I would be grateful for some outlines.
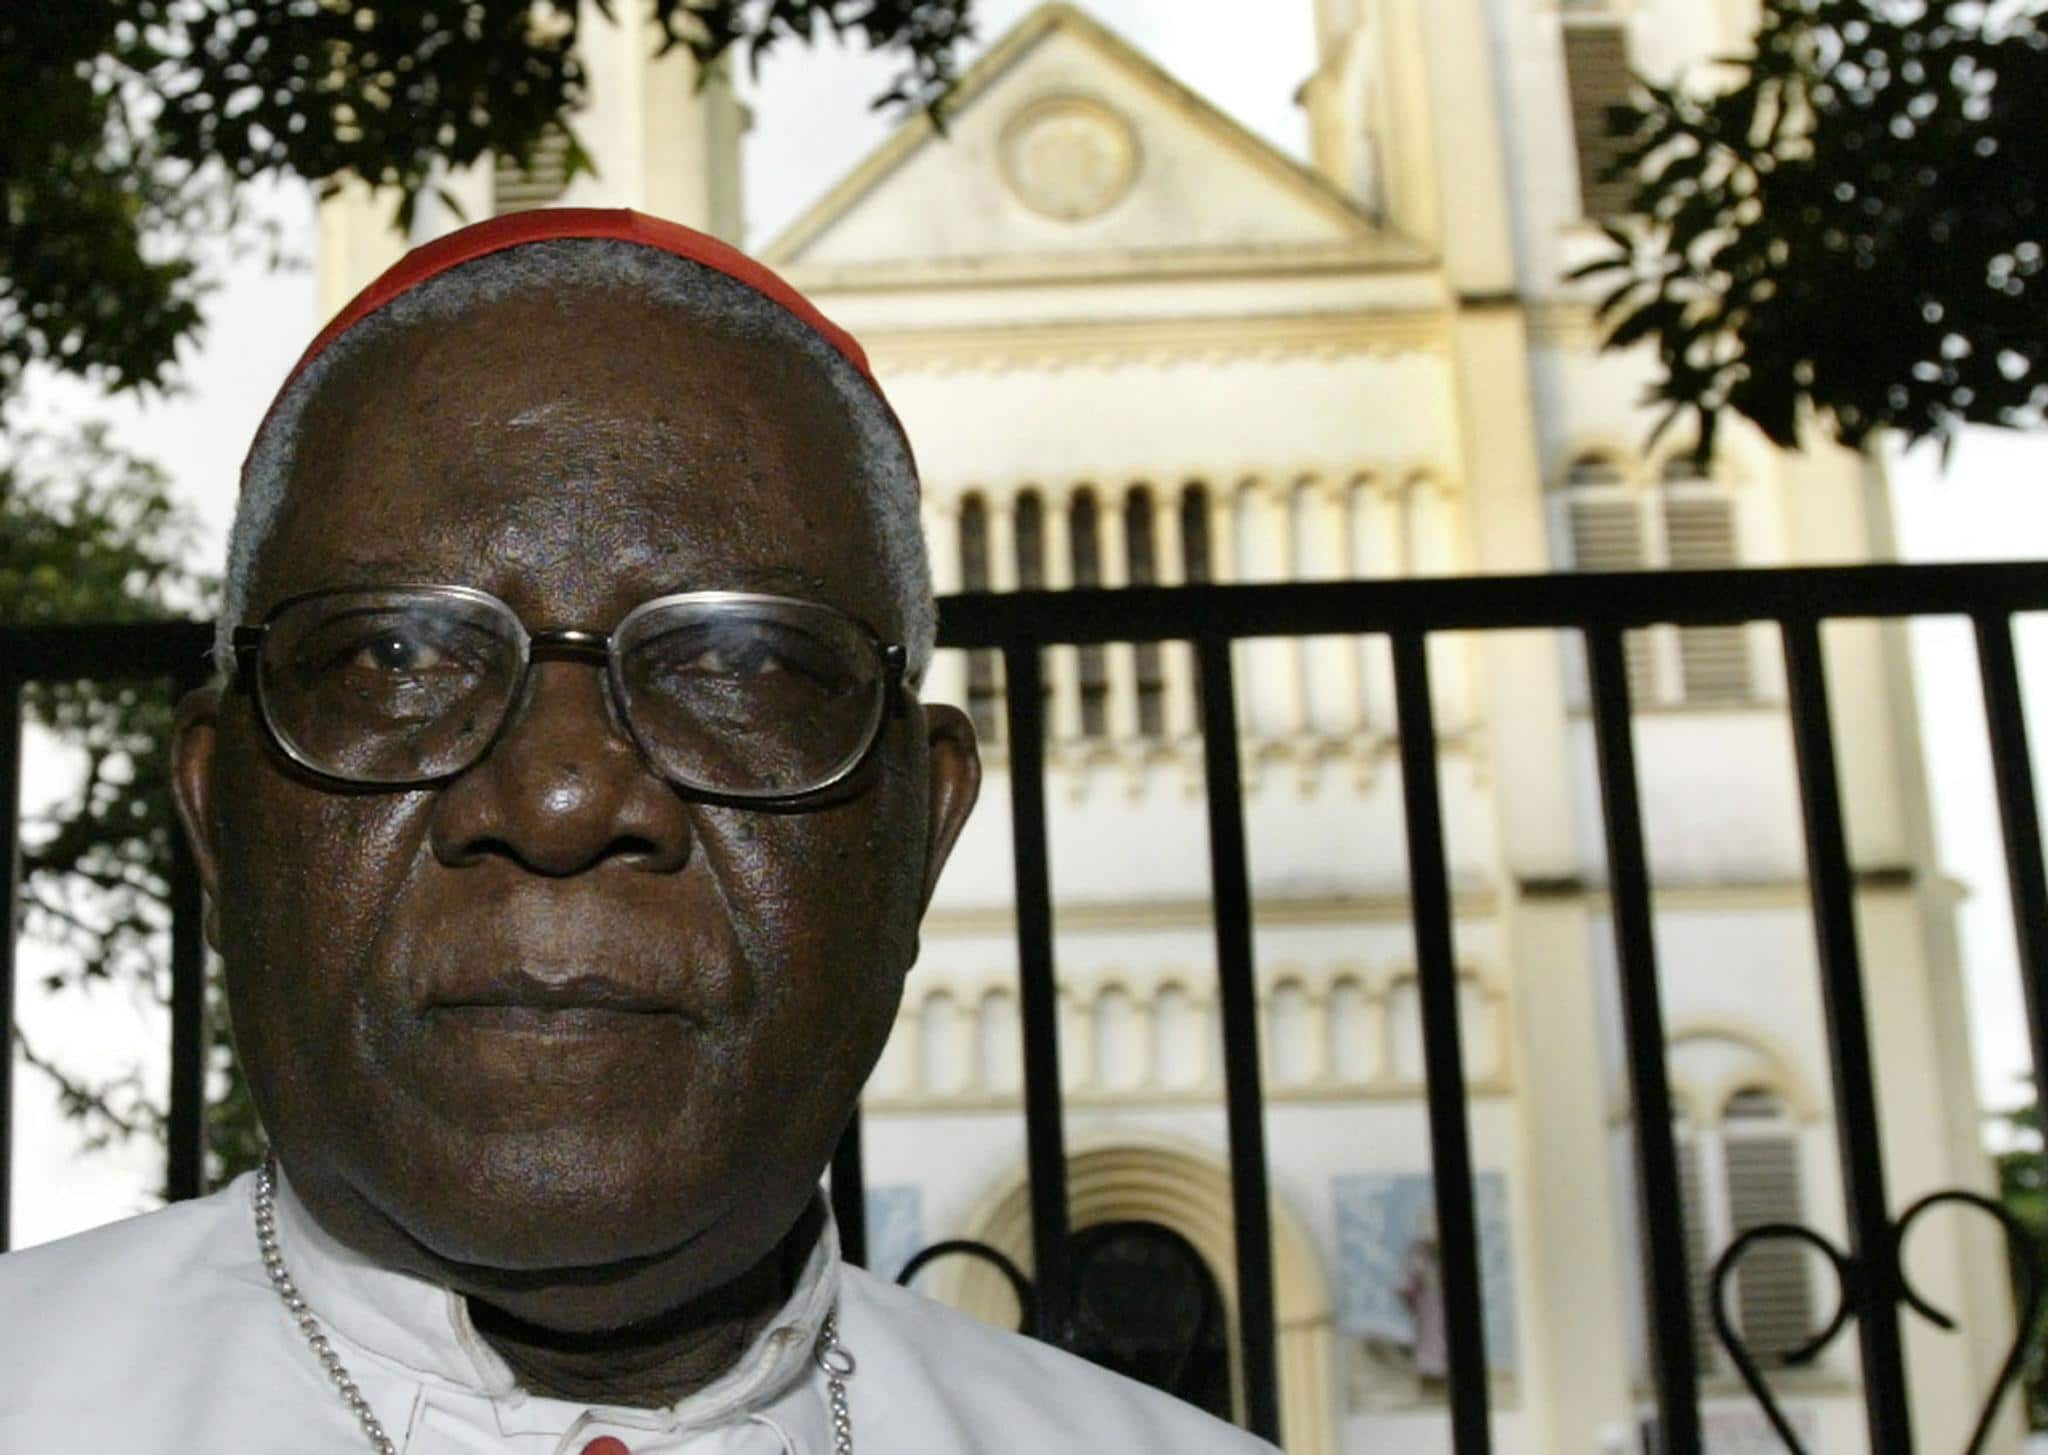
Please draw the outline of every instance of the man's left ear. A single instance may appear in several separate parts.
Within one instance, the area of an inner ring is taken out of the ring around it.
[[[978,797],[982,772],[973,726],[964,711],[947,704],[923,705],[928,748],[929,789],[927,846],[921,906],[928,907],[941,871]]]
[[[216,737],[221,690],[215,683],[190,691],[176,706],[171,748],[172,786],[175,806],[184,832],[191,847],[205,893],[204,929],[208,943],[218,952],[222,946],[218,919],[220,864],[214,814]]]

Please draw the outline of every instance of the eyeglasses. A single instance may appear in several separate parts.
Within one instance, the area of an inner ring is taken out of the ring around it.
[[[795,806],[844,785],[871,755],[905,672],[906,652],[848,613],[823,603],[771,595],[706,590],[662,596],[633,608],[610,633],[568,629],[531,634],[508,604],[481,590],[449,585],[405,585],[382,589],[320,591],[292,597],[274,607],[261,625],[237,626],[231,637],[241,689],[252,693],[267,731],[287,757],[316,775],[347,784],[393,788],[425,785],[455,776],[482,759],[526,695],[529,666],[536,661],[569,660],[604,666],[612,708],[649,765],[672,784],[708,799],[743,805]]]

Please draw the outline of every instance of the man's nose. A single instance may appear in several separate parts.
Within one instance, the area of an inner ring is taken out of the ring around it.
[[[671,786],[653,773],[608,708],[603,669],[558,660],[533,665],[526,691],[486,757],[443,788],[432,825],[432,848],[442,863],[457,867],[501,855],[538,874],[569,876],[611,862],[653,872],[672,872],[687,863],[692,840],[688,806]]]

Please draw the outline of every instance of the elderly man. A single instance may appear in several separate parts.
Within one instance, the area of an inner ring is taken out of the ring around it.
[[[1172,1399],[843,1267],[818,1179],[890,1030],[925,902],[978,791],[979,763],[964,715],[915,698],[934,628],[910,451],[858,348],[773,275],[708,238],[631,213],[556,211],[481,223],[418,251],[366,291],[307,352],[253,442],[231,545],[220,683],[181,705],[175,750],[177,800],[208,889],[207,934],[224,959],[236,1039],[273,1151],[267,1166],[206,1198],[0,1261],[0,1449],[121,1455],[379,1451],[924,1455],[928,1452],[1234,1452],[1268,1448]]]

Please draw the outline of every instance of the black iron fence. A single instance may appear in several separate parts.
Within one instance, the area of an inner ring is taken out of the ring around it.
[[[2014,613],[2048,610],[2048,564],[2011,563],[1084,590],[961,596],[942,603],[942,645],[999,650],[1005,669],[1033,1264],[1029,1280],[1007,1268],[1040,1335],[1059,1341],[1070,1329],[1074,1277],[1067,1195],[1046,816],[1043,648],[1120,641],[1191,640],[1198,666],[1237,1263],[1238,1317],[1246,1424],[1270,1438],[1280,1431],[1267,1163],[1232,643],[1244,638],[1382,634],[1391,640],[1449,1361],[1449,1416],[1458,1455],[1483,1455],[1491,1440],[1471,1150],[1427,639],[1432,633],[1558,629],[1584,636],[1602,799],[1644,1255],[1656,1446],[1679,1455],[1702,1449],[1695,1339],[1623,634],[1636,626],[1773,623],[1783,640],[1849,1235],[1846,1251],[1797,1226],[1754,1228],[1725,1252],[1716,1271],[1714,1325],[1784,1440],[1799,1444],[1725,1313],[1719,1287],[1748,1247],[1773,1236],[1821,1247],[1842,1283],[1840,1311],[1800,1354],[1809,1356],[1855,1323],[1871,1448],[1895,1455],[1912,1449],[1899,1305],[1937,1315],[1905,1280],[1899,1245],[1916,1217],[1937,1200],[1995,1207],[1961,1193],[1939,1193],[1894,1216],[1887,1198],[1849,860],[1820,642],[1825,619],[1965,615],[1976,631],[2039,1092],[2048,1080],[2048,888],[2012,635]],[[16,899],[21,690],[29,681],[161,677],[180,687],[203,678],[208,627],[178,624],[0,629],[0,833],[11,848],[1,889]],[[168,1188],[174,1198],[202,1191],[205,992],[197,879],[182,851],[174,869]],[[865,1244],[858,1120],[835,1158],[832,1193],[848,1255],[861,1262]],[[0,1030],[11,1032],[14,945],[0,935]],[[0,1220],[7,1206],[9,1090],[0,1070]],[[2033,1299],[1992,1404],[2015,1378]],[[2035,1267],[2023,1233],[2005,1219],[2006,1235]],[[1970,1447],[1990,1428],[1988,1404]]]

